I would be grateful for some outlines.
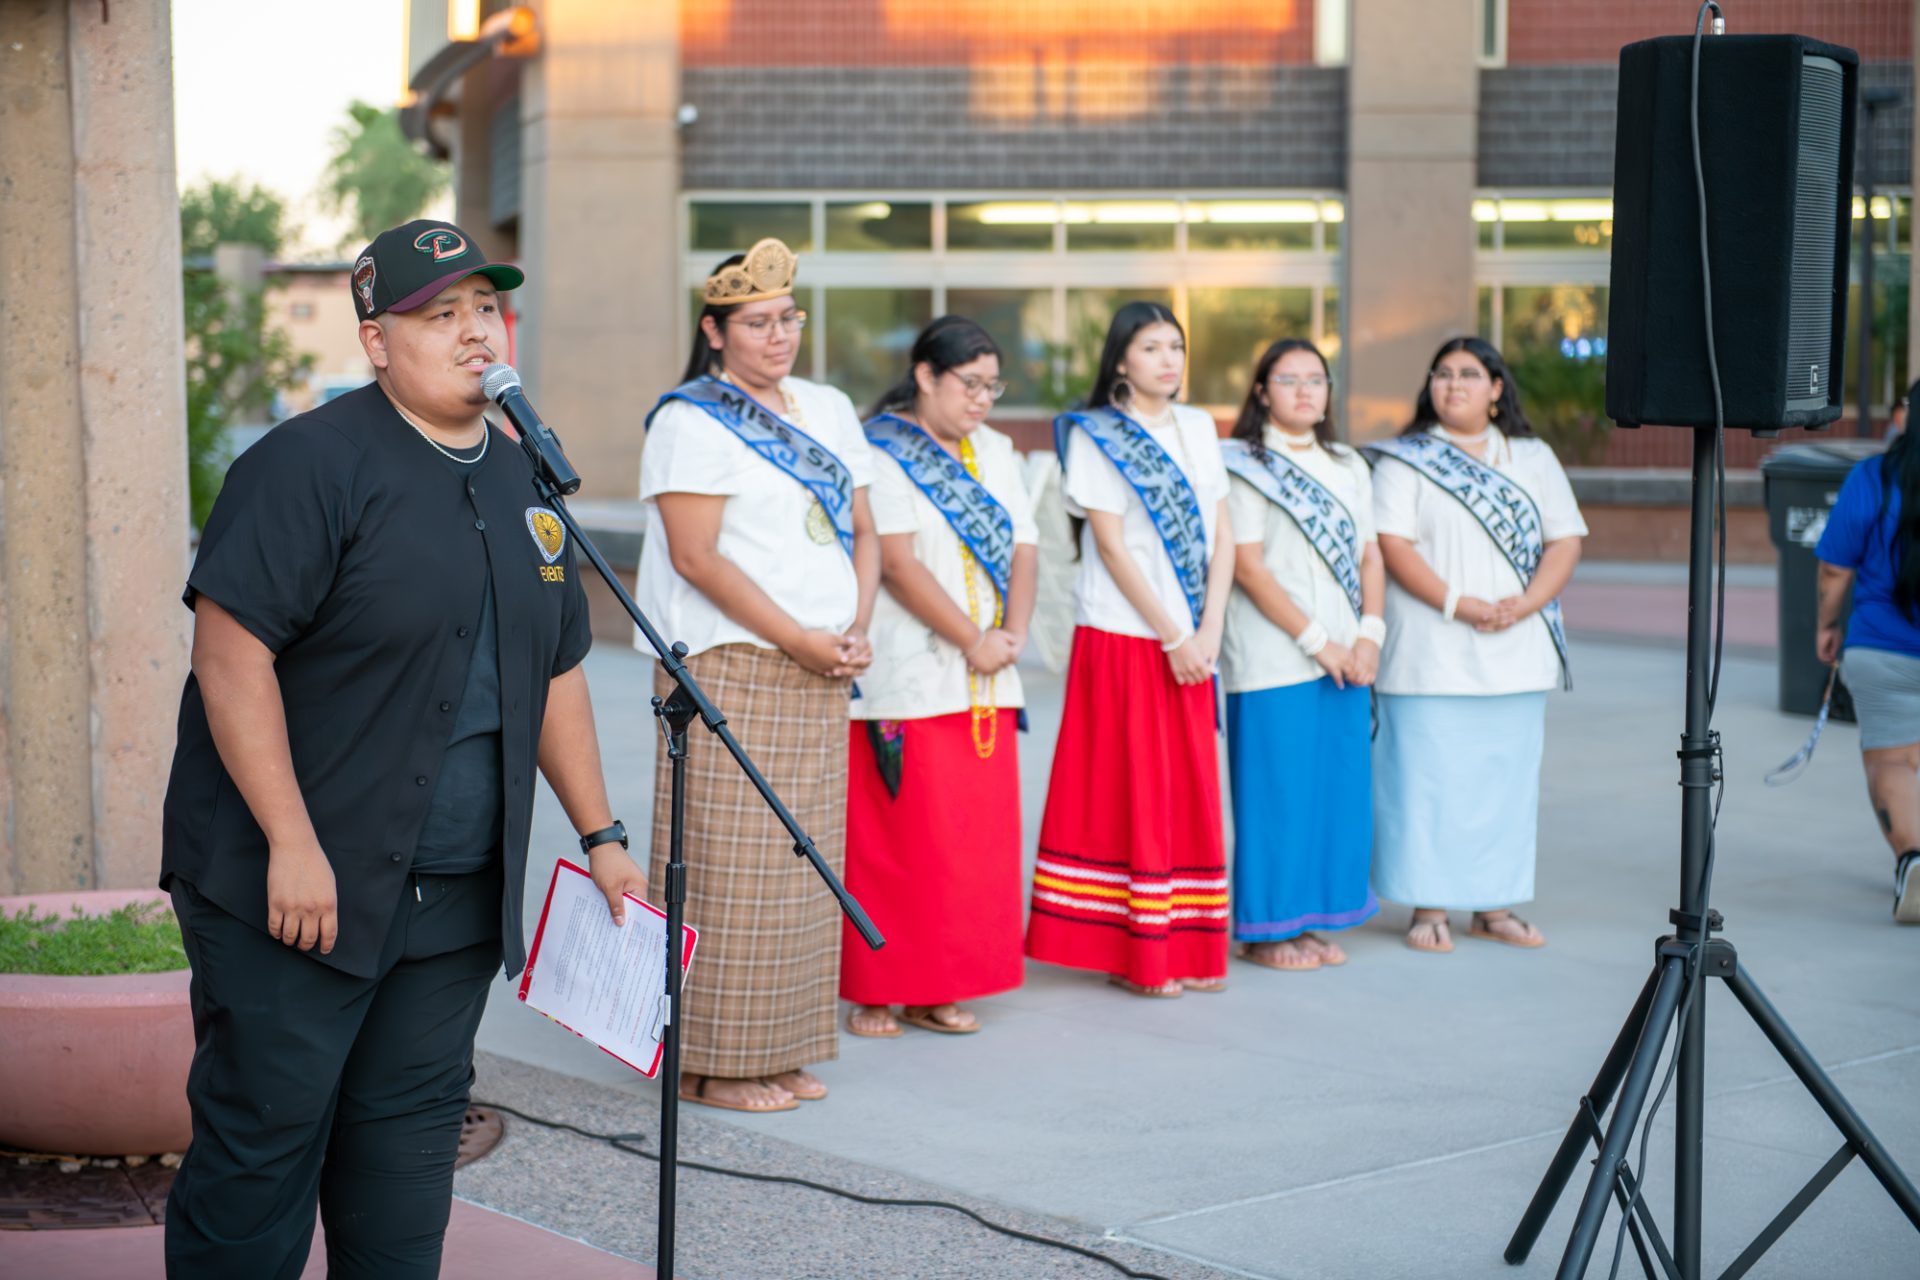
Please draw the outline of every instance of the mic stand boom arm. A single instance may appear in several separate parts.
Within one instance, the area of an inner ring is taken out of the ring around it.
[[[717,737],[793,840],[793,852],[810,863],[868,947],[878,951],[886,943],[856,899],[852,897],[728,728],[726,718],[703,692],[685,662],[686,647],[682,642],[669,645],[646,617],[564,503],[554,464],[524,431],[519,442],[534,466],[533,484],[657,654],[662,668],[676,685],[669,697],[652,699],[671,762],[671,822],[666,884],[662,887],[666,916],[666,1018],[663,1030],[661,1068],[661,1140],[656,1275],[673,1277],[674,1223],[677,1176],[677,1120],[680,1067],[680,996],[683,952],[680,943],[684,916],[686,869],[683,858],[687,729],[696,717]]]

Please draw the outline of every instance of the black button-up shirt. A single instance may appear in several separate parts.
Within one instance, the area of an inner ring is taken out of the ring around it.
[[[533,489],[531,464],[516,444],[494,428],[486,459],[462,479],[396,411],[377,385],[370,385],[279,425],[236,459],[207,523],[184,599],[212,598],[275,654],[295,775],[336,879],[340,928],[332,955],[313,957],[348,973],[370,977],[403,889],[466,684],[488,576],[494,592],[503,753],[504,951],[510,976],[524,966],[521,912],[538,743],[550,680],[577,665],[590,647],[589,620],[570,539]],[[268,845],[215,749],[197,680],[189,675],[183,692],[175,756],[164,807],[162,885],[178,874],[222,909],[265,929]]]

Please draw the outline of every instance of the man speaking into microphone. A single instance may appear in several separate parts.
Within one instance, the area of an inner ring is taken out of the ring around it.
[[[195,1136],[167,1203],[166,1250],[169,1277],[295,1280],[308,1259],[318,1201],[332,1280],[437,1277],[476,1031],[493,973],[523,969],[522,905],[536,764],[566,810],[616,921],[624,893],[646,889],[607,802],[582,659],[591,645],[587,609],[565,526],[537,498],[530,459],[483,416],[482,368],[507,354],[499,294],[523,283],[520,269],[490,262],[456,225],[424,219],[381,233],[356,261],[351,282],[360,338],[376,382],[277,426],[235,461],[207,523],[184,595],[196,622],[164,815],[162,887],[170,890],[186,943],[197,1048],[187,1085]]]

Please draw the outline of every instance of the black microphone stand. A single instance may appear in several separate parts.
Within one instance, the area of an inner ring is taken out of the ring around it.
[[[671,763],[671,793],[669,855],[664,896],[666,919],[666,1017],[662,1035],[660,1168],[656,1272],[660,1280],[673,1280],[680,1059],[680,994],[683,953],[681,942],[686,890],[686,868],[683,858],[688,727],[697,718],[718,738],[792,839],[794,853],[810,863],[868,946],[877,951],[886,943],[855,898],[849,893],[727,727],[726,718],[706,696],[685,663],[686,644],[668,644],[643,613],[563,502],[563,495],[577,491],[580,483],[554,441],[550,452],[524,430],[519,441],[534,467],[533,487],[555,513],[649,643],[675,687],[669,697],[651,699]]]

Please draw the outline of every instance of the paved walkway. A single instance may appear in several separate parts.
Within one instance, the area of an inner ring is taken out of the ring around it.
[[[1536,954],[1465,940],[1445,958],[1405,949],[1403,906],[1348,935],[1346,968],[1292,976],[1235,964],[1228,994],[1157,1003],[1130,998],[1083,974],[1034,963],[1021,990],[974,1005],[986,1027],[977,1037],[842,1038],[841,1058],[818,1069],[835,1096],[788,1114],[753,1118],[687,1108],[689,1139],[750,1167],[792,1167],[845,1187],[925,1188],[1118,1250],[1132,1267],[1170,1277],[1230,1275],[1312,1280],[1550,1275],[1568,1234],[1573,1197],[1562,1203],[1528,1266],[1509,1272],[1498,1255],[1644,976],[1677,891],[1677,771],[1684,583],[1671,573],[1592,566],[1575,592],[1632,587],[1642,615],[1613,615],[1630,644],[1594,639],[1609,617],[1573,599],[1577,690],[1551,700],[1538,900],[1528,911],[1552,941]],[[1908,1171],[1920,1175],[1920,931],[1890,924],[1890,864],[1864,801],[1853,726],[1831,725],[1812,770],[1792,787],[1766,789],[1760,777],[1799,745],[1810,723],[1774,711],[1775,668],[1745,648],[1728,659],[1717,722],[1727,745],[1728,779],[1714,900],[1751,971]],[[681,1271],[696,1277],[1118,1275],[1091,1263],[1057,1259],[932,1211],[860,1207],[816,1193],[688,1174],[683,1190]],[[1839,1145],[1830,1128],[1723,991],[1710,994],[1707,1256],[1722,1267]],[[497,1154],[461,1173],[461,1193],[641,1258],[652,1251],[652,1166],[519,1124]],[[482,1027],[481,1095],[510,1105],[599,1108],[600,1123],[651,1132],[653,1086],[513,1002],[503,983]],[[1920,1238],[1856,1163],[1751,1274],[1875,1279],[1920,1276]],[[644,717],[648,664],[604,646],[589,664],[618,811],[644,831],[655,733]],[[1033,674],[1035,732],[1020,744],[1030,857],[1058,714],[1059,678]],[[1654,1131],[1647,1183],[1662,1220],[1670,1203],[1671,1101]],[[549,800],[536,819],[536,847],[553,852],[571,843]],[[1764,577],[1736,582],[1770,610]]]

